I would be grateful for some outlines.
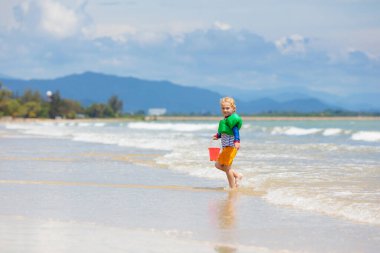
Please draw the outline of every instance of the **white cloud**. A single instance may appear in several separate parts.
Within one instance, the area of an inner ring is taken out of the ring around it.
[[[231,29],[231,25],[229,25],[229,24],[218,21],[214,22],[214,25],[217,29],[222,30],[224,31],[229,30]]]
[[[104,59],[100,60],[100,64],[104,65],[113,66],[122,66],[123,62],[123,61],[117,58],[112,58],[108,59]]]
[[[138,33],[140,34],[134,39],[142,44],[152,44],[152,45],[165,41],[168,35],[166,34],[159,33],[155,32],[146,32],[142,33]]]
[[[303,53],[306,51],[306,47],[305,47],[309,40],[306,38],[298,34],[294,34],[287,37],[283,37],[276,41],[275,42],[276,47],[280,50],[280,52],[284,54],[295,53]]]
[[[316,49],[316,41],[313,34],[311,39],[299,34],[295,34],[281,38],[274,42],[263,37],[249,30],[232,29],[230,25],[216,20],[224,17],[213,17],[211,22],[193,23],[181,20],[163,24],[157,21],[149,27],[134,22],[134,16],[119,22],[122,19],[93,21],[87,14],[83,1],[77,0],[17,0],[18,2],[10,6],[16,6],[14,19],[17,24],[10,29],[0,29],[0,68],[4,74],[26,78],[31,77],[46,78],[88,70],[125,75],[131,75],[151,79],[166,79],[192,85],[199,83],[203,85],[236,84],[243,88],[255,88],[278,87],[286,85],[294,85],[333,89],[340,91],[355,91],[365,85],[367,90],[378,90],[379,70],[379,60],[356,53],[332,62],[323,46]],[[374,28],[354,37],[363,38],[374,44],[379,41],[370,39],[379,34],[379,30]],[[353,48],[363,52],[359,39]],[[88,3],[89,12],[94,7]],[[7,27],[5,22],[2,27]]]
[[[79,19],[74,11],[64,6],[58,2],[50,0],[40,0],[38,4],[41,9],[41,17],[40,24],[42,29],[56,37],[60,38],[64,38],[74,34],[78,29]]]
[[[126,42],[128,38],[127,39],[128,35],[132,35],[136,33],[137,32],[136,28],[126,24],[100,24],[90,27],[92,28],[87,28],[83,29],[83,32],[86,37],[92,39],[104,37],[108,37],[115,41],[122,42]]]
[[[83,28],[83,33],[86,38],[90,40],[94,40],[102,38],[108,38],[116,42],[120,43],[133,42],[137,42],[140,44],[149,45],[156,44],[161,42],[167,38],[167,36],[171,36],[179,42],[182,40],[182,33],[172,33],[174,34],[167,33],[142,30],[128,24],[119,24],[112,23],[108,24],[97,24]]]
[[[21,3],[20,2],[20,7],[23,12],[25,13],[29,12],[30,6],[30,2],[26,1]]]
[[[66,38],[77,34],[81,32],[84,25],[85,25],[87,17],[84,11],[85,2],[81,4],[75,4],[79,7],[77,9],[71,8],[63,4],[56,0],[33,0],[31,1],[23,1],[14,5],[13,12],[17,25],[15,29],[25,34],[40,35],[44,34],[56,38]]]

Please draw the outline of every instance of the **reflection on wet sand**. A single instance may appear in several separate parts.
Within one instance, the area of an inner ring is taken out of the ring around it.
[[[236,215],[235,204],[237,200],[239,192],[237,191],[229,191],[226,199],[220,202],[218,208],[218,226],[223,232],[220,239],[225,242],[234,242],[234,235],[233,231],[236,227]],[[236,247],[229,245],[223,244],[219,244],[214,247],[216,252],[221,253],[233,253],[237,251]]]
[[[220,203],[218,216],[219,227],[222,229],[231,229],[235,227],[235,223],[236,219],[235,214],[235,203],[237,199],[237,196],[238,192],[236,191],[230,191],[229,190],[227,199],[226,199]]]
[[[219,245],[215,247],[215,251],[219,253],[233,253],[237,252],[237,249],[235,247],[227,246]]]

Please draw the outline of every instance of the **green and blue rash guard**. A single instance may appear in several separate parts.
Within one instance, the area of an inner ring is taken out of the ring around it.
[[[221,138],[222,140],[222,147],[232,146],[233,147],[235,142],[240,142],[239,129],[240,129],[242,125],[242,121],[240,117],[240,116],[235,113],[234,113],[219,122],[218,132],[216,136],[217,138]]]

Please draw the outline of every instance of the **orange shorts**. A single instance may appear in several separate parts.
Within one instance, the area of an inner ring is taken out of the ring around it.
[[[218,164],[230,166],[232,163],[237,153],[237,149],[234,147],[224,147],[219,155],[218,160],[216,160],[220,163]]]

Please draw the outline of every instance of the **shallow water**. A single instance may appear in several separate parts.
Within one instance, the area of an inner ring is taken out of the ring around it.
[[[241,186],[264,192],[263,198],[272,204],[285,205],[370,224],[380,225],[380,121],[376,120],[298,121],[247,121],[241,131],[242,147],[235,160],[234,166],[245,176]],[[213,170],[213,163],[208,161],[207,147],[220,145],[210,140],[217,127],[217,122],[195,122],[134,122],[106,123],[102,122],[90,123],[65,122],[25,124],[8,124],[4,127],[9,130],[15,130],[24,134],[69,139],[76,141],[107,144],[140,149],[162,151],[161,155],[147,161],[138,157],[127,158],[137,164],[143,164],[160,168],[167,168],[203,178],[222,180],[226,176]]]
[[[144,252],[195,252],[377,252],[380,245],[378,218],[379,142],[351,139],[356,132],[375,132],[374,122],[345,129],[339,134],[322,135],[325,130],[308,130],[313,128],[324,129],[343,128],[342,122],[313,122],[247,122],[241,132],[242,148],[236,159],[235,167],[244,174],[241,191],[234,195],[222,189],[227,186],[225,175],[214,169],[208,158],[207,150],[212,138],[217,122],[181,122],[93,123],[55,122],[0,125],[0,245],[0,250],[39,252],[79,252],[81,247],[75,238],[83,234],[88,248],[95,252],[113,251],[118,252],[140,249]],[[290,127],[301,129],[296,135],[277,131]]]

